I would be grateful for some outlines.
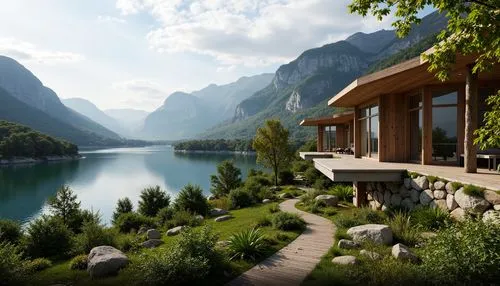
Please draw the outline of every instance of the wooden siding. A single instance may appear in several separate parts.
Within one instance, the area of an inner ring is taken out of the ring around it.
[[[379,115],[379,161],[384,162],[405,162],[409,160],[409,146],[407,146],[406,137],[406,124],[408,115],[407,108],[407,102],[408,96],[397,94],[392,94],[390,95],[384,95],[380,96]]]

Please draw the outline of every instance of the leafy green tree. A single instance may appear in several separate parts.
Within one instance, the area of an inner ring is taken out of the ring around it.
[[[65,224],[67,224],[74,218],[79,215],[80,207],[80,202],[77,201],[77,196],[73,192],[69,186],[63,185],[57,192],[55,196],[49,199],[49,205],[51,210],[56,216],[60,217]]]
[[[281,168],[287,169],[289,164],[293,158],[293,153],[289,141],[289,134],[288,130],[284,128],[279,120],[267,120],[264,127],[258,129],[253,141],[253,147],[257,153],[257,161],[267,167],[272,168],[274,173],[275,185],[279,186],[278,175]]]
[[[148,187],[141,191],[140,200],[138,204],[138,209],[139,213],[143,214],[143,215],[152,217],[156,215],[160,209],[164,208],[169,206],[170,202],[170,196],[163,190],[158,185],[153,187]]]
[[[184,210],[189,212],[196,213],[202,215],[206,215],[209,209],[207,198],[203,195],[203,191],[199,185],[187,184],[189,185],[184,186],[177,196],[175,202],[175,210]]]
[[[211,191],[216,197],[227,195],[230,191],[239,187],[242,183],[241,176],[241,171],[239,168],[235,167],[233,161],[226,160],[217,165],[217,175],[211,175]]]
[[[128,197],[124,197],[126,198],[120,199],[118,200],[116,208],[114,212],[113,213],[113,222],[115,222],[120,215],[124,213],[128,213],[133,211],[133,205],[131,201]]]
[[[481,149],[496,148],[500,148],[500,90],[497,96],[490,96],[486,101],[491,107],[491,111],[485,112],[484,119],[484,126],[476,131],[477,138],[476,138],[474,143],[479,145]]]

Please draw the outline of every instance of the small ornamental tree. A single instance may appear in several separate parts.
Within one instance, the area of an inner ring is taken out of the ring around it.
[[[148,187],[141,191],[140,200],[138,205],[138,209],[139,213],[143,214],[143,215],[152,217],[156,215],[160,209],[164,208],[169,206],[170,202],[170,196],[163,190],[158,186]]]
[[[476,131],[477,138],[475,140],[475,144],[478,144],[481,149],[496,148],[500,148],[500,90],[496,96],[490,96],[486,101],[489,106],[491,106],[491,111],[485,112],[484,119],[484,126]]]
[[[278,174],[281,169],[288,169],[288,166],[293,157],[293,153],[289,141],[289,134],[288,130],[284,128],[279,120],[267,120],[264,127],[258,129],[253,141],[253,147],[257,153],[257,161],[267,167],[272,168],[274,175],[274,182],[277,187],[279,185]]]
[[[49,199],[49,205],[51,210],[55,215],[60,217],[65,224],[67,224],[71,221],[77,216],[79,215],[80,211],[80,203],[77,199],[77,195],[73,193],[70,187],[64,184],[57,192],[55,196]]]
[[[128,197],[124,197],[126,198],[120,199],[118,200],[116,208],[114,212],[113,213],[113,222],[117,222],[116,221],[120,215],[124,213],[128,213],[133,211],[133,205],[131,201]]]
[[[242,183],[241,176],[241,170],[235,166],[232,161],[226,160],[217,165],[217,175],[211,175],[211,192],[217,197],[221,196],[228,195],[230,191],[239,187]]]

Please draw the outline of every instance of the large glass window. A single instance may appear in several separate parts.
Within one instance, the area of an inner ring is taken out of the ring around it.
[[[360,118],[361,152],[361,156],[374,157],[378,157],[378,131],[379,129],[378,106],[374,105],[360,110]]]
[[[432,104],[432,136],[433,158],[434,161],[447,162],[458,162],[457,149],[457,107],[458,95],[456,91],[451,92],[442,92],[433,94]]]
[[[324,127],[323,146],[323,150],[328,151],[334,151],[334,150],[336,147],[336,127],[334,126],[326,126]]]
[[[422,149],[422,128],[423,124],[422,119],[422,96],[419,94],[417,95],[410,96],[409,101],[409,118],[410,140],[410,160],[415,161],[421,161]]]

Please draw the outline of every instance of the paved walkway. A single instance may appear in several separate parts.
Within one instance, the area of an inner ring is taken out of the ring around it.
[[[291,199],[280,204],[280,208],[284,211],[300,214],[308,224],[306,229],[298,238],[282,249],[270,257],[255,266],[227,284],[232,286],[247,285],[299,285],[315,267],[325,253],[326,254],[333,244],[333,237],[335,229],[331,221],[319,216],[301,211],[295,208],[295,204],[300,200],[295,199]]]

